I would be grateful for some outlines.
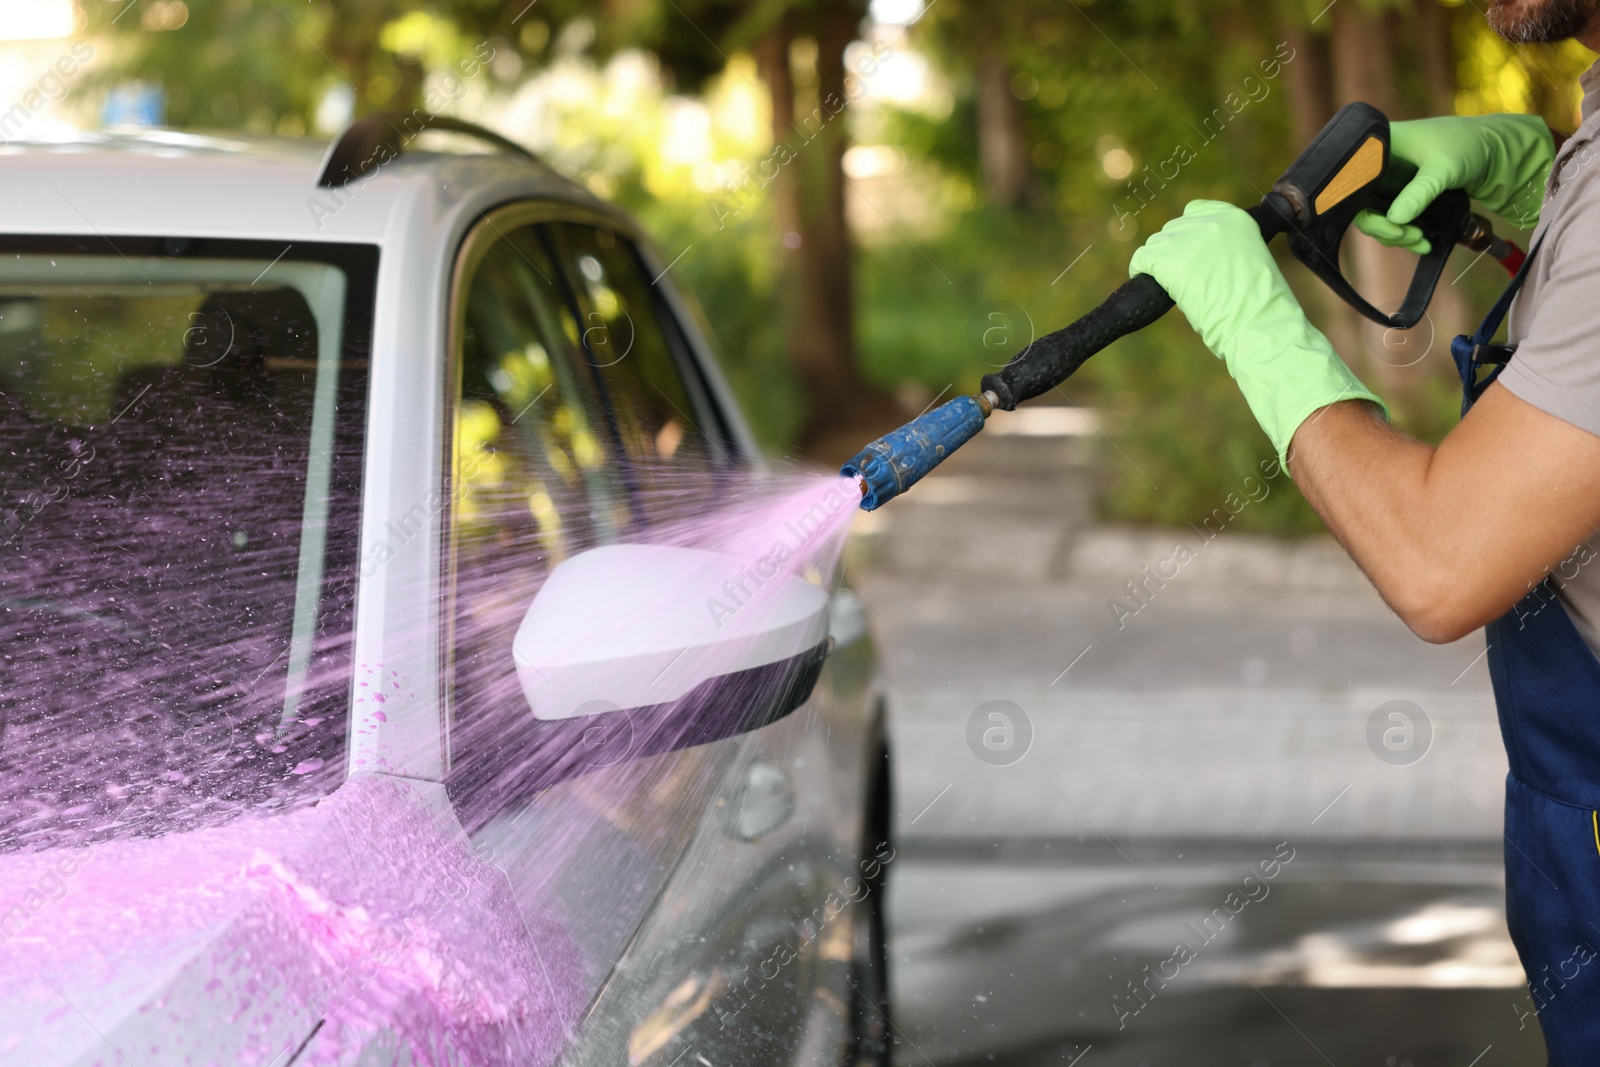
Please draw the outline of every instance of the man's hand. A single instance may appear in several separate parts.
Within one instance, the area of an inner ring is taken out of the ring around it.
[[[1296,429],[1312,413],[1339,400],[1360,399],[1382,406],[1380,401],[1354,377],[1323,335],[1308,322],[1260,235],[1258,226],[1243,210],[1217,201],[1192,201],[1180,218],[1172,220],[1134,253],[1129,274],[1148,273],[1161,283],[1213,353],[1224,359],[1253,413],[1283,458]]]
[[[1295,435],[1289,461],[1297,485],[1397,614],[1424,640],[1452,642],[1505,613],[1553,569],[1571,576],[1574,566],[1600,566],[1600,560],[1572,554],[1600,530],[1600,438],[1540,410],[1494,384],[1436,450],[1412,440],[1375,417],[1364,404],[1334,404],[1305,422]]]
[[[1391,123],[1391,153],[1419,168],[1416,175],[1397,196],[1384,216],[1364,211],[1354,220],[1357,228],[1385,244],[1425,254],[1430,245],[1412,221],[1446,189],[1461,188],[1474,200],[1521,228],[1532,227],[1538,220],[1545,184],[1555,153],[1554,135],[1542,119],[1532,115],[1500,114],[1470,117],[1443,117]]]

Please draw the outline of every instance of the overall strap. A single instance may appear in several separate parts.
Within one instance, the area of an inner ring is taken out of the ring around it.
[[[1463,397],[1462,410],[1463,415],[1496,378],[1510,360],[1516,349],[1516,344],[1495,344],[1492,340],[1505,319],[1516,296],[1525,282],[1529,269],[1542,242],[1542,236],[1531,249],[1510,282],[1473,335],[1459,335],[1451,341],[1451,353],[1462,382]],[[1477,373],[1483,366],[1490,366],[1490,372],[1480,380]]]

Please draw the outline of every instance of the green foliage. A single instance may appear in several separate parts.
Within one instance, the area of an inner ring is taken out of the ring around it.
[[[1020,302],[1019,295],[1031,289],[1048,262],[1050,249],[1036,246],[1054,243],[1055,235],[1042,243],[1018,215],[986,210],[963,216],[944,234],[933,240],[915,242],[891,238],[862,252],[858,275],[861,297],[857,331],[864,374],[877,385],[893,388],[908,381],[920,383],[935,393],[945,389],[972,393],[982,375],[996,368],[1026,337],[1011,338],[1015,325],[1006,317],[991,321],[987,315],[1001,302]],[[981,342],[982,335],[995,322],[1001,332],[987,350]]]
[[[243,4],[214,0],[192,0],[186,23],[176,31],[144,32],[139,24],[141,9],[105,4],[84,4],[92,29],[121,35],[123,50],[118,63],[94,76],[101,87],[135,77],[166,89],[169,122],[180,127],[247,128],[269,133],[291,115],[290,132],[304,132],[311,118],[318,94],[341,74],[317,50],[315,42],[326,38],[333,15],[327,5],[289,4],[285,12],[269,4]]]
[[[1105,415],[1108,438],[1100,507],[1103,516],[1123,522],[1146,522],[1170,526],[1199,525],[1234,494],[1247,495],[1244,479],[1276,469],[1276,452],[1255,421],[1222,363],[1208,353],[1182,321],[1174,315],[1098,356],[1086,373],[1090,380],[1077,384]],[[1321,531],[1323,525],[1287,477],[1274,477],[1270,494],[1242,511],[1227,525],[1234,529],[1290,535]]]
[[[978,170],[977,113],[970,80],[958,79],[952,108],[949,114],[931,115],[921,111],[897,107],[883,107],[868,130],[863,129],[867,124],[857,122],[857,137],[869,136],[900,149],[906,157],[945,174],[959,175],[975,183],[980,180]]]

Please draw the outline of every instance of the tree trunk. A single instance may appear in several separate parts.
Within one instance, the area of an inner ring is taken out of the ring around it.
[[[355,94],[353,115],[360,116],[371,110],[372,59],[378,49],[377,30],[370,13],[360,5],[347,6],[335,5],[331,8],[332,19],[326,37],[331,55],[331,63],[354,86]]]
[[[1335,112],[1328,36],[1315,33],[1300,24],[1290,22],[1282,26],[1284,38],[1293,50],[1293,59],[1284,66],[1284,84],[1296,152],[1315,137]],[[1314,286],[1319,323],[1336,350],[1348,361],[1357,361],[1363,344],[1359,316],[1330,289],[1318,282]]]
[[[988,201],[997,206],[1009,208],[1019,205],[1029,176],[1022,110],[1010,87],[1011,70],[1002,53],[992,46],[979,57],[977,67],[977,131],[982,175]]]
[[[394,110],[408,112],[423,105],[423,92],[426,72],[419,58],[410,56],[398,56],[395,61],[399,77],[399,82],[389,107]]]
[[[1328,38],[1296,23],[1286,23],[1283,27],[1283,35],[1293,51],[1293,60],[1284,66],[1285,85],[1293,134],[1297,146],[1304,146],[1319,132],[1336,110],[1333,94]]]
[[[792,30],[786,20],[757,42],[755,52],[759,72],[768,89],[772,138],[775,145],[785,143],[791,135],[794,119],[794,91],[788,56],[793,39]],[[799,240],[800,220],[798,178],[791,166],[780,167],[770,187],[785,274],[792,273],[793,251]]]
[[[1428,110],[1431,115],[1454,114],[1456,87],[1452,12],[1437,0],[1416,0],[1417,23],[1416,44],[1420,67],[1428,98]]]
[[[858,374],[853,329],[853,262],[845,209],[844,155],[847,145],[844,50],[855,34],[856,16],[843,4],[833,4],[817,14],[817,73],[815,97],[799,108],[790,52],[797,35],[788,18],[756,45],[758,66],[770,92],[773,145],[789,147],[789,160],[780,166],[770,188],[780,245],[780,289],[790,356],[806,393],[807,409],[804,437],[807,447],[822,459],[845,458],[831,455],[830,432],[847,428],[846,439],[853,440],[863,426],[885,425],[895,414],[888,398],[865,385]]]
[[[1456,74],[1454,39],[1455,12],[1436,0],[1417,0],[1420,29],[1417,33],[1417,48],[1428,96],[1429,115],[1454,115],[1458,84]],[[1430,310],[1434,350],[1448,354],[1448,341],[1457,334],[1469,331],[1476,325],[1461,290],[1453,284],[1466,267],[1465,253],[1460,253],[1448,267],[1437,289]],[[1456,373],[1448,358],[1431,361],[1436,372],[1449,377]]]
[[[1448,275],[1440,286],[1429,318],[1408,332],[1389,329],[1365,319],[1360,320],[1364,343],[1359,351],[1343,353],[1361,375],[1403,417],[1419,411],[1425,382],[1439,360],[1438,352],[1446,352],[1451,329],[1460,316],[1447,308],[1452,299]],[[1358,4],[1345,3],[1332,8],[1332,63],[1335,97],[1341,102],[1363,99],[1388,115],[1395,115],[1401,102],[1395,80],[1395,22],[1383,12],[1369,12]],[[1396,311],[1407,290],[1417,260],[1412,253],[1382,245],[1351,228],[1345,246],[1358,291],[1382,312]]]
[[[800,255],[809,279],[807,290],[812,329],[806,331],[810,343],[806,364],[816,399],[843,405],[843,412],[853,413],[860,400],[861,384],[855,368],[853,258],[846,214],[846,191],[843,159],[849,144],[844,49],[855,36],[857,18],[849,8],[834,3],[823,10],[817,36],[817,106],[799,121],[798,136],[811,138],[800,150],[799,170],[803,187]]]

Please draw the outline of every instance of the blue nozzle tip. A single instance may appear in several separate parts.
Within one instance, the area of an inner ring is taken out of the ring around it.
[[[908,489],[980,430],[986,416],[975,397],[962,396],[932,410],[870,444],[841,468],[841,476],[858,478],[863,486],[862,510],[871,511]]]
[[[840,468],[841,477],[853,479],[858,483],[861,491],[861,509],[868,511],[875,510],[882,502],[873,491],[872,482],[858,465],[864,466],[865,451]]]

